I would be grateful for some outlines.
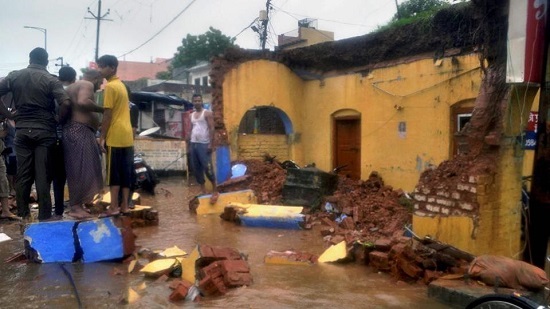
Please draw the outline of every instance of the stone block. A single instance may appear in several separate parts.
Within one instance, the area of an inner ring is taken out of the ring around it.
[[[75,257],[76,250],[75,247],[75,241],[73,233],[73,229],[77,222],[75,221],[58,221],[54,222],[43,222],[30,224],[24,233],[24,237],[26,245],[26,255],[28,259],[37,262],[47,263],[54,262],[72,262]]]
[[[120,258],[124,257],[124,250],[123,239],[121,231],[114,223],[112,218],[105,218],[96,220],[80,222],[76,228],[76,232],[80,246],[82,249],[82,261],[86,263],[109,260]]]

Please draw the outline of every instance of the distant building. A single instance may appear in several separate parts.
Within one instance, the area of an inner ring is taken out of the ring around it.
[[[298,29],[278,36],[278,45],[275,50],[293,49],[330,41],[334,41],[334,33],[329,31],[317,30],[317,20],[313,19],[303,19],[298,22]]]
[[[157,73],[161,72],[168,71],[168,67],[170,63],[171,59],[160,58],[156,58],[154,62],[147,62],[125,61],[119,61],[117,72],[117,76],[123,81],[135,81],[141,79],[156,79]],[[89,67],[91,69],[97,69],[95,62],[90,62]]]

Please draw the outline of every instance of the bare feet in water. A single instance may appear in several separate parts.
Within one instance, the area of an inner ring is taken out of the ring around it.
[[[70,211],[66,214],[68,215],[74,218],[74,219],[81,220],[93,218],[94,217],[81,206],[79,205],[76,206],[72,206]]]

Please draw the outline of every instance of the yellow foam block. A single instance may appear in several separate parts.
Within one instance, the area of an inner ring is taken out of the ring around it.
[[[100,203],[110,205],[111,203],[111,197],[110,192],[106,192],[101,198]],[[136,204],[140,197],[139,193],[134,192],[132,195],[132,201]],[[100,195],[96,195],[94,198],[94,200],[98,199]]]
[[[187,255],[187,253],[176,246],[170,248],[168,248],[161,252],[160,255],[164,256],[169,258],[174,257]]]
[[[198,197],[199,204],[196,210],[197,215],[206,214],[219,214],[223,213],[226,206],[231,203],[256,203],[257,201],[255,194],[252,190],[243,190],[241,191],[237,191],[224,193],[220,193],[219,197],[216,203],[212,204],[210,202],[211,195],[205,195]]]
[[[342,259],[346,258],[347,254],[346,246],[346,242],[345,241],[341,241],[341,242],[335,245],[333,245],[323,252],[323,254],[319,257],[318,262],[320,263],[335,262]]]
[[[134,205],[134,208],[133,209],[129,209],[129,211],[136,211],[149,210],[153,208],[150,206],[138,205]]]
[[[149,263],[143,267],[140,271],[141,272],[147,274],[145,275],[154,276],[159,276],[161,275],[169,272],[177,266],[177,260],[173,258],[168,258],[166,259],[159,259]]]
[[[195,283],[196,279],[196,272],[195,265],[196,261],[200,258],[200,253],[198,249],[198,246],[195,246],[194,250],[186,257],[182,259],[181,263],[182,265],[182,279],[186,281],[191,283]]]
[[[299,206],[268,205],[254,204],[231,203],[226,206],[231,206],[243,211],[247,217],[286,217],[301,213],[303,211],[303,207]]]

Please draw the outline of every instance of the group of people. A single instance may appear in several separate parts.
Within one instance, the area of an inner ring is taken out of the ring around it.
[[[106,154],[106,181],[111,195],[111,205],[101,216],[113,216],[129,211],[130,194],[133,183],[134,131],[131,122],[129,92],[126,86],[117,76],[118,61],[115,56],[105,55],[97,59],[98,70],[86,70],[81,80],[76,81],[76,71],[69,67],[61,67],[58,78],[47,71],[48,54],[45,49],[37,47],[29,53],[29,67],[10,73],[0,81],[0,97],[11,93],[12,108],[8,109],[4,103],[0,104],[0,114],[6,119],[15,123],[15,134],[13,138],[14,158],[0,161],[0,201],[2,208],[0,218],[30,219],[29,201],[32,187],[35,183],[38,202],[38,221],[48,221],[61,219],[64,213],[64,187],[66,181],[69,191],[70,212],[66,213],[76,219],[85,219],[91,216],[85,205],[93,202],[94,197],[103,190],[102,153]],[[204,174],[213,185],[212,203],[216,202],[218,195],[211,159],[214,139],[214,125],[212,112],[203,108],[202,95],[196,93],[192,99],[195,110],[190,116],[191,129],[187,137],[191,164],[202,194],[206,193]],[[17,215],[11,212],[8,203],[10,188],[7,175],[15,169],[16,160],[15,195],[17,206]],[[102,86],[104,78],[103,105],[96,104],[95,92]],[[51,185],[53,181],[55,212],[52,215]],[[0,153],[4,150],[5,144],[0,141]]]
[[[132,180],[134,138],[130,121],[129,96],[125,86],[116,75],[119,60],[113,55],[104,55],[97,60],[98,70],[89,70],[84,73],[82,80],[76,81],[76,72],[72,68],[64,67],[60,70],[58,79],[47,71],[48,53],[44,48],[35,48],[29,53],[29,67],[11,73],[0,81],[0,97],[12,93],[13,111],[0,104],[0,114],[15,122],[15,132],[14,145],[17,162],[15,189],[18,215],[11,213],[7,202],[9,187],[5,173],[6,167],[4,161],[0,159],[0,201],[2,208],[1,218],[30,218],[29,206],[31,189],[35,183],[39,207],[37,220],[44,221],[59,219],[63,212],[63,189],[66,180],[69,191],[70,216],[79,219],[90,217],[84,205],[92,202],[95,195],[103,191],[103,178],[100,152],[106,153],[106,181],[110,189],[112,205],[103,215],[108,216],[127,212],[130,188]],[[104,90],[103,107],[95,103],[95,93],[103,83],[103,79],[107,80]],[[55,215],[52,215],[52,204],[50,190],[52,181],[54,179]],[[119,190],[123,193],[119,204],[118,196]],[[99,113],[104,114],[100,124]]]

